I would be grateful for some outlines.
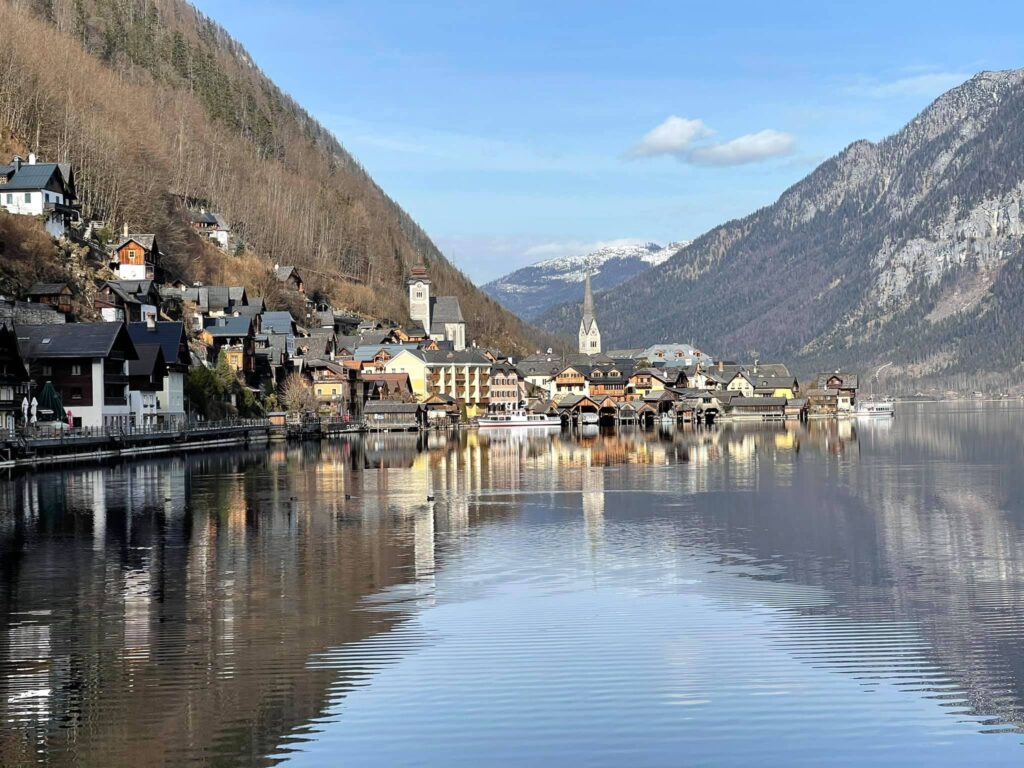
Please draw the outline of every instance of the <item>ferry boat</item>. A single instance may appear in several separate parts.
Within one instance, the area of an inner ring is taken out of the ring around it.
[[[857,403],[855,410],[855,415],[859,416],[882,417],[894,417],[895,413],[895,406],[894,402],[887,400],[864,400]]]
[[[478,428],[512,428],[510,427],[557,429],[561,428],[561,422],[560,417],[543,414],[536,414],[523,410],[513,410],[509,411],[492,412],[478,418]]]

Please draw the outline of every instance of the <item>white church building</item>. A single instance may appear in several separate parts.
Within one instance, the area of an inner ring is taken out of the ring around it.
[[[412,321],[422,326],[424,336],[439,341],[451,342],[455,351],[466,350],[466,324],[462,314],[458,298],[454,296],[431,297],[431,282],[425,266],[420,262],[413,268],[407,281],[409,292],[409,313]]]

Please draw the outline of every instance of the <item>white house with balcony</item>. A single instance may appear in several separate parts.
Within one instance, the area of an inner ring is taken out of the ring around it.
[[[74,175],[69,163],[38,163],[35,154],[30,154],[26,163],[17,155],[7,165],[0,165],[0,205],[11,214],[35,216],[43,218],[47,232],[55,237],[64,236],[70,222],[78,218],[77,196],[75,192]]]

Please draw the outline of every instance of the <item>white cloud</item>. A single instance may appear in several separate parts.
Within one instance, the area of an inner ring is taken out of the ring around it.
[[[713,131],[700,119],[689,119],[673,115],[646,134],[642,140],[631,152],[632,157],[648,157],[666,154],[677,155],[685,154],[695,140],[705,138],[712,135]]]
[[[747,164],[792,154],[796,146],[796,138],[790,134],[771,129],[743,135],[729,141],[713,142],[701,141],[714,135],[714,131],[701,120],[671,116],[662,123],[646,134],[628,155],[633,158],[650,157],[662,155],[672,156],[685,163],[706,166],[726,166]]]
[[[730,166],[760,162],[772,158],[790,155],[795,151],[796,139],[790,134],[770,129],[766,129],[758,132],[741,136],[726,142],[696,147],[689,153],[689,162],[696,165],[719,166]]]
[[[908,76],[889,81],[867,78],[854,85],[852,91],[875,98],[926,97],[934,98],[969,79],[970,75],[958,72],[928,72]]]

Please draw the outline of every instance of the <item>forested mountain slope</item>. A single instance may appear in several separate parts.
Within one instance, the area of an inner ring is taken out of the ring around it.
[[[459,295],[472,337],[488,343],[532,348],[527,327],[482,293],[443,257],[425,233],[381,190],[331,134],[262,74],[243,48],[218,25],[181,0],[0,0],[0,29],[6,30],[0,52],[0,159],[29,148],[45,159],[73,162],[85,214],[157,233],[170,256],[170,271],[190,280],[244,280],[273,263],[298,265],[313,289],[322,289],[343,307],[400,320],[406,315],[404,275],[420,257],[428,263],[438,293]],[[200,200],[224,214],[243,238],[249,253],[226,257],[213,254],[188,231],[180,200]]]
[[[1022,252],[1024,179],[1024,70],[982,73],[938,99],[898,133],[878,143],[857,141],[782,194],[777,202],[746,217],[715,228],[659,267],[597,298],[598,317],[607,346],[634,346],[671,338],[696,340],[719,355],[740,358],[753,349],[762,357],[800,360],[809,365],[866,365],[893,359],[892,375],[911,380],[927,375],[967,381],[979,371],[1002,371],[1010,378],[1024,357],[1024,256]],[[550,312],[541,323],[558,332],[573,332],[578,319],[576,306],[566,305]]]

